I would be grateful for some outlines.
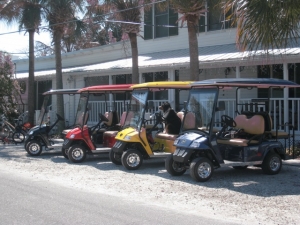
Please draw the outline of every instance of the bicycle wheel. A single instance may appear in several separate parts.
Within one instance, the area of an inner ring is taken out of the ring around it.
[[[5,137],[5,138],[9,137],[10,133],[10,132],[9,128],[5,125],[3,125],[0,129],[0,135],[1,137]]]
[[[15,131],[12,135],[12,140],[16,143],[23,143],[25,139],[26,134],[21,131]]]

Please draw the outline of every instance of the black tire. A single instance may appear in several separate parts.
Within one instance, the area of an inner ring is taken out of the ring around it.
[[[61,149],[62,153],[62,156],[63,154],[64,158],[69,159],[67,152],[67,149],[63,148]]]
[[[42,147],[39,141],[35,140],[31,140],[33,141],[29,141],[27,144],[25,149],[29,155],[34,156],[39,156],[42,152]]]
[[[248,168],[248,166],[233,166],[231,167],[237,170],[244,170]]]
[[[84,161],[86,157],[87,153],[87,150],[82,146],[77,144],[77,145],[72,146],[68,151],[68,156],[69,160],[75,163],[80,163]]]
[[[273,152],[269,152],[264,159],[262,165],[262,170],[265,174],[272,175],[278,174],[280,172],[282,165],[282,160],[279,154]]]
[[[212,177],[214,169],[211,161],[207,158],[203,157],[200,157],[193,160],[190,166],[190,175],[195,181],[199,182],[203,182],[207,181]]]
[[[12,136],[12,140],[16,143],[23,143],[25,139],[25,135],[26,136],[23,132],[17,131],[13,133]]]
[[[168,156],[165,161],[165,167],[168,173],[173,176],[179,176],[183,175],[186,171],[186,169],[184,165],[182,163],[174,162],[173,158],[173,154],[172,154]]]
[[[109,157],[112,163],[114,163],[116,165],[122,165],[121,158],[122,158],[122,154],[118,154],[116,153],[112,150],[110,150],[109,155]]]
[[[126,169],[131,170],[136,170],[141,166],[143,162],[143,158],[142,153],[135,149],[130,149],[126,151],[122,154],[121,160],[122,164]]]

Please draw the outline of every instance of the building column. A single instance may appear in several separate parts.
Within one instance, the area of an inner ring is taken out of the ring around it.
[[[283,94],[284,102],[284,122],[288,122],[289,120],[289,112],[288,99],[289,95],[288,88],[284,88]],[[283,63],[283,79],[285,80],[289,80],[288,71],[288,65],[287,63]]]
[[[168,94],[168,100],[171,105],[174,110],[175,108],[175,90],[173,89],[169,89]],[[175,81],[175,72],[173,68],[172,70],[168,70],[168,81]]]
[[[241,66],[236,66],[236,78],[241,78],[240,67]],[[241,96],[240,91],[242,90],[239,89],[237,93],[237,98],[238,102],[240,99],[240,94]],[[237,109],[236,109],[234,110],[239,110]]]

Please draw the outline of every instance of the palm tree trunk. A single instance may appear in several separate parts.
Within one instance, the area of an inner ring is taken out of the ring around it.
[[[137,41],[137,37],[136,33],[128,33],[131,45],[132,57],[132,83],[139,83],[139,74],[138,57],[138,50]]]
[[[188,21],[187,20],[188,28],[189,43],[190,59],[190,79],[191,81],[195,81],[198,80],[199,68],[199,56],[198,45],[197,34],[197,30],[194,24]]]
[[[53,40],[54,38],[56,65],[56,89],[63,89],[62,70],[62,66],[61,49],[61,45],[62,33],[58,31],[54,31]],[[63,95],[57,95],[57,115],[58,113],[61,117],[65,118],[64,113],[64,106]],[[64,121],[61,121],[57,124],[58,128],[58,133],[61,133],[63,130],[65,126],[64,125]]]
[[[34,88],[34,36],[35,32],[34,30],[30,30],[28,31],[29,35],[29,68],[28,87],[28,122],[30,122],[30,124],[34,124],[34,116],[35,110],[34,105],[35,101]]]

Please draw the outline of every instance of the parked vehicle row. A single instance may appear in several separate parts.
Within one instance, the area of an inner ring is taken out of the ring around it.
[[[143,161],[156,157],[165,157],[165,168],[170,175],[175,176],[183,175],[188,169],[193,180],[200,182],[208,181],[212,177],[214,170],[223,166],[229,166],[235,169],[245,169],[249,166],[261,167],[264,173],[272,175],[279,173],[282,166],[282,160],[287,160],[286,150],[279,139],[289,137],[286,133],[276,130],[272,127],[272,120],[269,113],[269,106],[271,89],[296,88],[300,86],[293,82],[276,79],[214,79],[195,82],[184,81],[164,82],[151,82],[133,85],[107,85],[87,87],[78,91],[80,98],[76,115],[76,127],[68,132],[61,147],[63,156],[76,164],[85,160],[87,154],[108,153],[111,162],[117,165],[122,165],[129,170],[136,170],[142,165]],[[93,100],[98,96],[103,96],[105,104],[109,102],[115,102],[115,95],[120,93],[124,95],[123,111],[120,120],[117,115],[113,120],[114,114],[118,115],[115,107],[109,111],[106,107],[104,112],[98,115],[98,123],[93,126],[87,126],[86,122],[89,116]],[[180,111],[176,113],[167,101],[158,106],[153,104],[157,96],[161,97],[171,89],[175,90],[185,103]],[[235,118],[231,118],[224,113],[233,109],[226,109],[225,102],[221,100],[223,91],[231,91],[236,95]],[[254,96],[252,104],[246,103],[239,98],[242,91]],[[266,89],[268,93],[267,99],[257,99],[256,94],[257,89]],[[49,146],[40,144],[37,149]],[[26,141],[25,148],[29,146],[30,141]],[[27,151],[32,155],[39,155],[30,153],[34,151]],[[33,141],[34,145],[39,141]]]

